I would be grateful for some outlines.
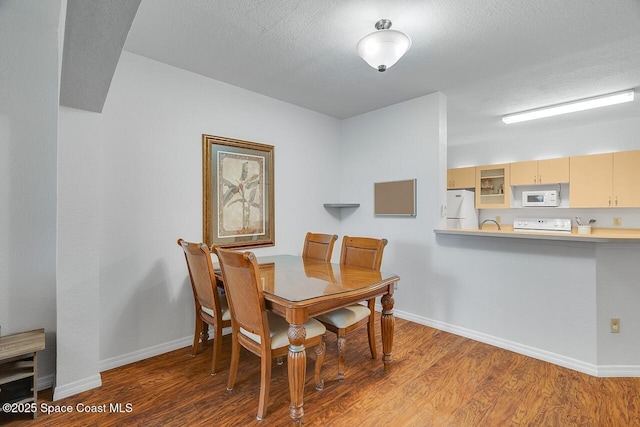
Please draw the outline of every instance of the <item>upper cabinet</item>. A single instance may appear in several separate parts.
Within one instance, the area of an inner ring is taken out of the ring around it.
[[[611,198],[613,178],[613,153],[579,156],[574,156],[570,158],[570,207],[607,207],[611,206]]]
[[[612,207],[640,207],[640,150],[613,153],[613,198]]]
[[[463,168],[456,168],[447,170],[447,189],[457,189],[476,188],[476,176],[475,167],[465,167]]]
[[[640,193],[638,189],[640,185],[640,150],[632,151],[570,157],[570,207],[640,207]]]
[[[500,164],[498,165],[476,166],[476,208],[480,209],[495,208],[509,208],[510,204],[510,164]]]
[[[447,172],[447,189],[475,188],[476,209],[495,209],[510,208],[512,186],[523,186],[569,183],[569,208],[579,208],[640,207],[640,150],[568,157],[552,159],[450,169]],[[519,195],[522,188],[514,188],[515,194]]]
[[[570,177],[569,170],[569,157],[564,158],[550,159],[545,160],[511,163],[510,176],[511,185],[526,185],[547,184],[562,183],[569,182]]]

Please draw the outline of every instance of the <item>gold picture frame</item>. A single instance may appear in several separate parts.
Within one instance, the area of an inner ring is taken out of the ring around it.
[[[224,137],[202,134],[203,150],[203,240],[208,246],[217,245],[228,248],[245,248],[275,246],[274,176],[274,146]]]

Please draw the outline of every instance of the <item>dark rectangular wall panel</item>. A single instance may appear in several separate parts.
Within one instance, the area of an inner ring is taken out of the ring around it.
[[[374,183],[374,215],[381,215],[416,216],[416,179],[397,181],[390,182]]]

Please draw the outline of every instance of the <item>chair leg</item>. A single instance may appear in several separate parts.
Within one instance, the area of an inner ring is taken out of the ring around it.
[[[215,375],[219,368],[222,349],[222,329],[220,325],[214,325],[214,336],[212,358],[211,375]]]
[[[238,367],[239,365],[240,349],[240,345],[237,339],[236,332],[232,332],[232,349],[230,367],[229,375],[228,379],[227,390],[229,391],[233,390],[234,385]]]
[[[368,330],[368,338],[371,355],[373,359],[377,359],[377,352],[375,338],[375,299],[370,299],[368,302],[368,307],[371,313],[369,319],[367,326]]]
[[[271,358],[270,353],[262,355],[261,359],[261,376],[260,395],[258,411],[257,418],[259,420],[264,420],[267,411],[269,394],[272,361]]]
[[[195,325],[194,338],[192,349],[192,356],[196,356],[198,348],[203,330],[203,325],[206,325],[206,323],[202,321],[198,314],[196,313]]]
[[[205,348],[208,346],[209,334],[209,324],[203,321],[202,324],[202,330],[200,340],[202,344],[202,347]]]
[[[323,365],[326,353],[326,345],[324,339],[320,344],[316,346],[314,350],[316,355],[315,370],[315,374],[316,390],[323,390],[324,386],[324,382],[321,373],[322,365]]]
[[[338,381],[343,381],[345,377],[345,366],[346,344],[346,339],[343,332],[339,331],[338,336],[337,342],[338,348]]]

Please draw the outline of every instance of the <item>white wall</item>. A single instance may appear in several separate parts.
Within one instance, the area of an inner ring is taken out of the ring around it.
[[[178,238],[200,241],[202,237],[202,133],[211,134],[275,145],[276,231],[276,247],[255,250],[256,254],[300,253],[305,231],[336,232],[340,222],[322,207],[323,203],[337,199],[339,191],[339,122],[335,119],[125,52],[118,65],[103,112],[104,135],[99,161],[94,173],[100,173],[102,225],[96,240],[100,246],[100,358],[102,370],[171,348],[189,345],[194,323],[193,303],[184,257],[176,242]]]
[[[640,249],[637,245],[609,244],[597,246],[597,285],[598,363],[612,375],[626,375],[630,367],[637,368],[640,363],[640,310],[638,310],[638,301],[640,301],[640,287],[637,282],[640,275]],[[620,334],[610,334],[610,318],[621,318]]]
[[[389,243],[385,249],[382,270],[396,273],[400,276],[399,289],[394,295],[396,311],[417,314],[423,312],[425,305],[432,303],[426,297],[429,288],[433,286],[435,269],[434,260],[436,248],[433,229],[438,228],[441,222],[439,207],[445,198],[446,171],[443,167],[446,148],[446,136],[440,127],[446,128],[446,98],[441,94],[433,94],[378,110],[342,121],[342,201],[361,203],[360,207],[342,220],[341,235],[359,235],[388,238]],[[373,210],[373,197],[374,183],[417,178],[417,217],[375,217]]]
[[[590,244],[526,240],[438,235],[437,282],[431,285],[427,309],[417,313],[426,317],[430,323],[446,330],[586,372],[595,373],[596,355],[596,279],[595,246]]]
[[[447,107],[442,95],[431,95],[343,121],[343,202],[360,202],[362,206],[342,221],[342,234],[378,235],[389,239],[382,268],[397,273],[401,278],[395,297],[396,314],[402,317],[583,370],[588,370],[596,361],[595,332],[595,275],[594,246],[585,245],[561,245],[545,243],[526,243],[496,239],[476,239],[435,236],[433,230],[441,225],[440,206],[445,186],[446,155],[442,154],[438,109]],[[394,218],[374,217],[372,205],[373,182],[418,178],[418,214],[416,218]],[[530,270],[532,258],[540,259],[554,279],[548,282],[536,280],[521,272]],[[446,151],[446,136],[443,145]]]
[[[104,145],[101,114],[61,107],[59,117],[58,162],[58,222],[56,303],[57,307],[57,359],[55,400],[101,385],[99,371],[100,325],[99,321],[100,303],[99,274],[100,246],[98,242],[101,226],[101,216],[100,195],[101,191],[99,167],[102,149]]]
[[[60,1],[41,2],[36,0],[10,0],[2,2],[0,17],[0,112],[0,233],[2,240],[0,247],[0,322],[2,335],[38,328],[46,328],[46,348],[38,357],[41,385],[52,385],[54,372],[56,315],[55,307],[56,265],[56,155],[58,96],[58,23],[60,8]]]
[[[502,239],[481,239],[481,244],[472,239],[441,236],[443,259],[462,258],[466,267],[453,274],[456,283],[475,279],[475,286],[488,292],[479,292],[473,304],[487,309],[467,311],[466,317],[474,316],[472,327],[469,318],[457,317],[445,323],[469,328],[488,335],[484,340],[506,347],[515,345],[518,351],[598,375],[640,375],[640,317],[636,315],[639,292],[637,288],[637,247],[617,244],[589,244],[521,241],[515,242]],[[449,146],[448,167],[498,163],[640,149],[640,117],[568,129],[523,134],[511,139],[498,139],[479,144]],[[623,227],[640,228],[640,209],[530,209],[480,210],[480,221],[500,215],[504,223],[512,223],[515,217],[554,217],[571,218],[578,216],[597,219],[596,226],[613,227],[613,216],[622,218]],[[609,334],[610,317],[620,317],[625,327],[620,334]],[[531,276],[543,268],[545,277],[543,281]],[[505,310],[495,301],[503,301],[505,295],[509,295]],[[457,296],[456,305],[464,309],[464,297]],[[499,269],[482,268],[482,264],[499,266]]]

